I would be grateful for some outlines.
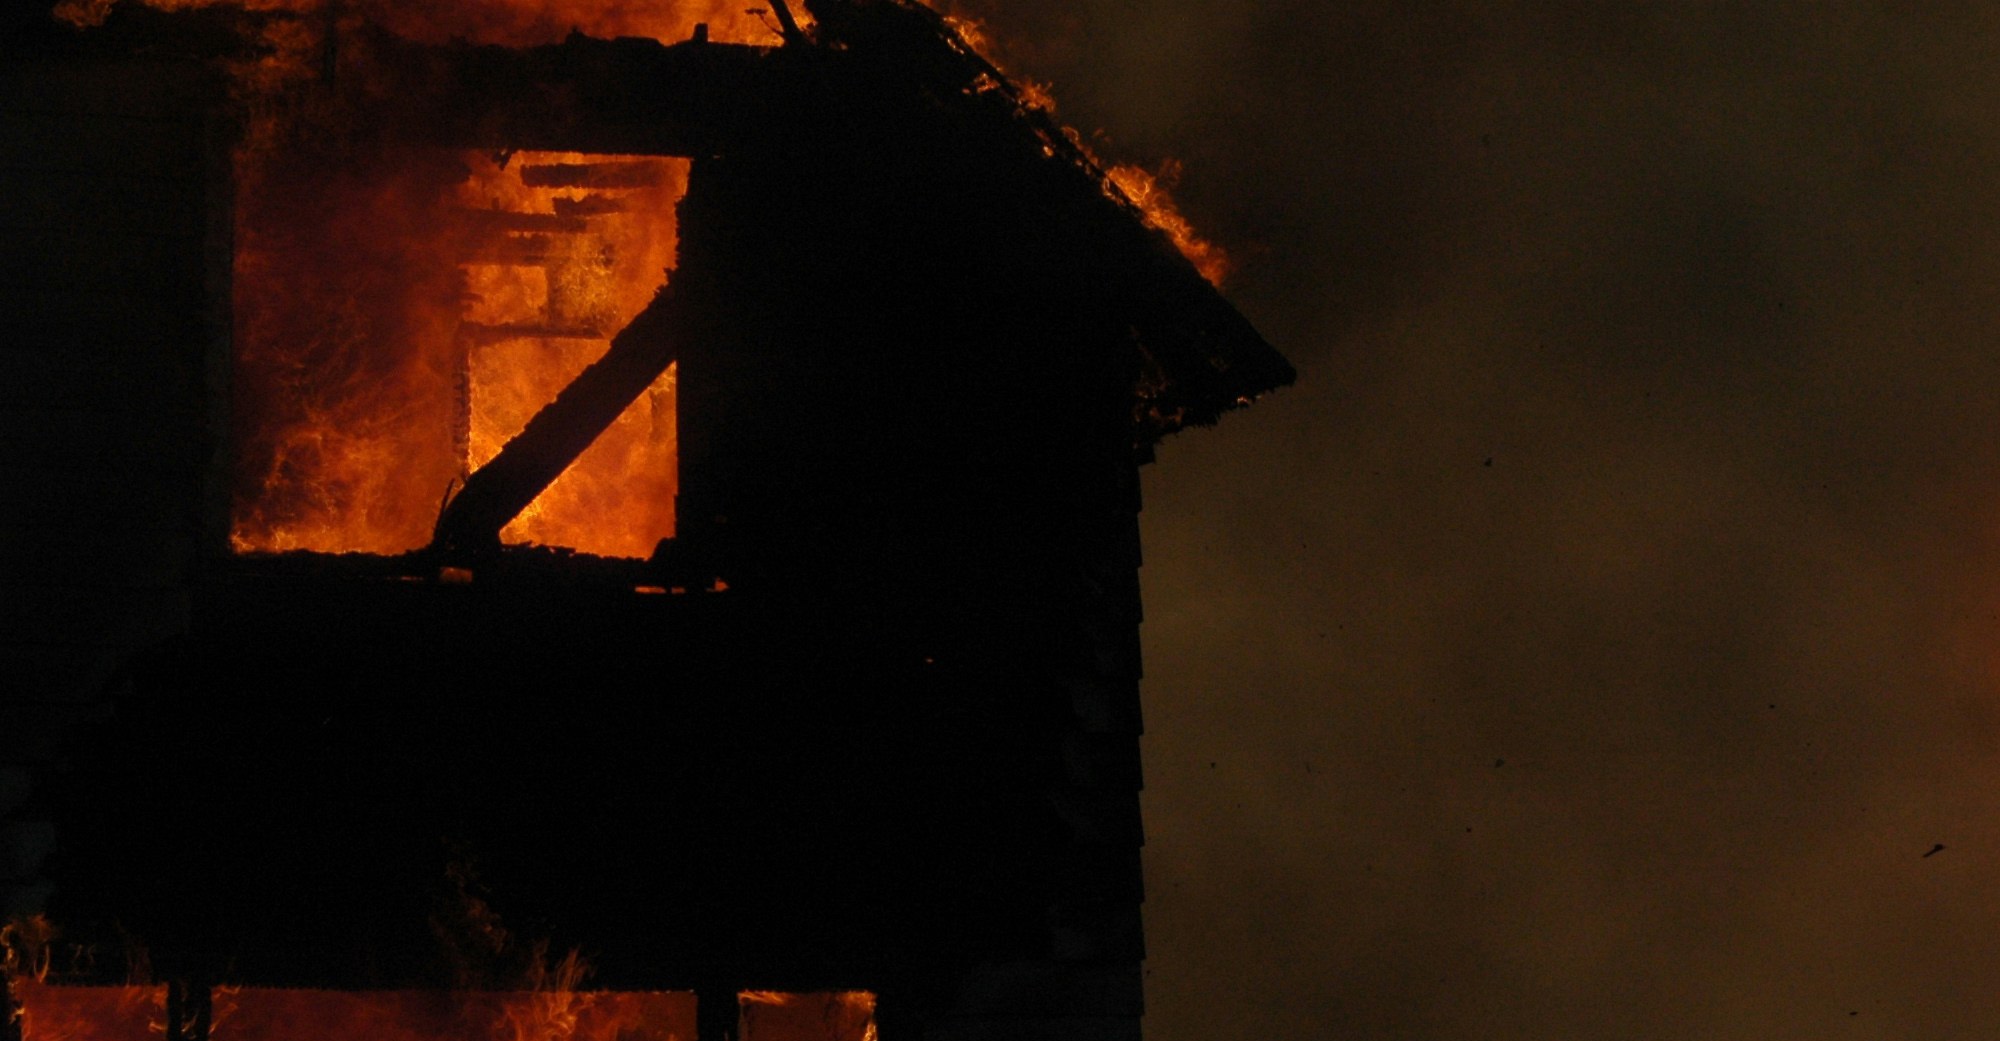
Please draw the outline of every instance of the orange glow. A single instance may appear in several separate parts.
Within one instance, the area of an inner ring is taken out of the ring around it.
[[[721,42],[773,45],[779,41],[775,21],[758,10],[761,5],[734,0],[661,0],[651,3],[607,3],[600,0],[467,0],[457,3],[407,3],[396,0],[339,0],[338,15],[344,22],[369,22],[416,41],[442,43],[458,37],[479,43],[521,46],[559,42],[573,28],[597,37],[648,37],[671,43],[691,37],[695,24],[709,24],[712,39]],[[285,12],[324,17],[331,7],[328,0],[124,0],[167,11],[226,6],[259,12]],[[61,0],[53,10],[56,17],[79,28],[101,25],[120,0]],[[810,14],[793,6],[802,25],[811,26]]]
[[[875,994],[863,991],[845,992],[790,993],[765,991],[746,991],[739,995],[741,1041],[878,1041],[874,1020]]]
[[[967,47],[989,57],[993,49],[992,42],[987,34],[984,22],[976,18],[958,14],[944,15],[944,21]]]
[[[547,235],[551,248],[543,263],[529,267],[504,261],[469,265],[463,331],[546,327],[570,332],[562,337],[513,336],[470,347],[470,415],[467,456],[471,469],[483,465],[574,377],[608,349],[610,337],[648,305],[676,257],[674,208],[686,189],[689,164],[685,160],[617,159],[569,154],[520,153],[504,168],[487,156],[476,156],[463,197],[473,213],[556,214],[589,228],[584,233]],[[607,556],[645,557],[673,530],[673,502],[677,489],[676,370],[671,368],[501,534],[504,542],[566,546]],[[585,175],[584,171],[616,171],[610,176]]]
[[[603,3],[599,0],[463,0],[453,3],[404,3],[397,0],[63,0],[56,13],[76,25],[100,24],[119,1],[172,10],[229,4],[276,14],[257,23],[263,55],[232,66],[246,130],[236,153],[230,524],[231,548],[242,553],[305,551],[396,554],[424,547],[450,493],[604,350],[612,336],[649,302],[675,261],[675,205],[687,186],[685,161],[553,154],[458,152],[395,145],[352,124],[322,85],[338,62],[364,63],[366,50],[328,39],[370,24],[416,41],[524,45],[557,42],[574,29],[597,37],[642,36],[678,43],[704,24],[715,41],[776,45],[779,36],[767,8],[722,0]],[[645,557],[674,532],[673,502],[678,490],[677,373],[671,368],[501,534],[503,543],[559,546],[606,556]],[[1179,168],[1171,162],[1155,173],[1133,166],[1109,167],[1102,186],[1170,237],[1212,283],[1226,276],[1229,259],[1194,230],[1167,194]],[[1043,120],[1054,106],[1043,87],[1020,80],[1014,94]],[[976,22],[947,19],[968,50],[988,45]],[[338,80],[367,82],[368,69],[342,66]],[[1068,138],[1088,165],[1102,166],[1072,131]]]
[[[605,3],[595,0],[480,0],[417,4],[388,0],[61,0],[54,14],[79,28],[101,24],[120,2],[174,11],[225,5],[274,15],[254,22],[261,56],[231,63],[235,92],[248,118],[234,159],[236,204],[233,314],[231,543],[236,552],[404,552],[424,546],[453,483],[491,456],[650,300],[674,259],[674,204],[685,187],[686,163],[647,159],[662,175],[642,183],[528,185],[519,179],[525,166],[608,161],[608,157],[461,154],[398,148],[360,130],[324,98],[323,82],[337,60],[341,82],[367,82],[362,49],[331,39],[372,25],[417,43],[557,44],[573,30],[601,38],[646,37],[677,44],[705,25],[711,41],[775,46],[781,37],[767,9],[730,0]],[[608,556],[645,557],[673,531],[672,500],[677,489],[674,374],[670,371],[502,534],[503,542],[556,545]]]
[[[1103,162],[1075,129],[1063,126],[1062,134],[1086,163],[1103,170],[1107,194],[1131,203],[1148,224],[1165,233],[1179,250],[1211,284],[1220,285],[1232,270],[1232,261],[1220,246],[1202,236],[1179,210],[1170,194],[1180,176],[1181,166],[1177,160],[1167,160],[1156,173],[1135,165],[1110,165]],[[955,13],[942,19],[963,48],[975,53],[993,69],[1000,69],[994,42],[981,21]],[[1019,103],[1052,119],[1057,108],[1049,86],[1015,74],[1007,74]],[[982,75],[974,84],[974,89],[983,93],[999,85],[991,77]],[[1058,150],[1053,141],[1044,147],[1044,154],[1053,158]]]
[[[165,986],[134,986],[78,987],[51,986],[29,978],[12,979],[9,985],[19,1008],[22,1041],[157,1041],[165,1030],[167,990]]]
[[[212,1041],[282,1041],[303,1036],[319,1041],[694,1041],[696,998],[683,992],[607,992],[566,989],[502,992],[430,991],[339,991],[224,987],[212,991]],[[23,1041],[158,1041],[165,1025],[165,986],[77,987],[26,983],[15,984],[22,1011]]]
[[[687,186],[684,160],[518,152],[502,162],[487,154],[382,149],[354,156],[275,148],[239,157],[235,382],[237,469],[231,541],[237,550],[398,553],[426,545],[448,487],[488,460],[574,377],[607,350],[610,338],[649,303],[675,260],[675,206]],[[607,556],[643,557],[672,532],[676,477],[675,374],[671,369],[501,534],[504,542],[558,545]]]
[[[562,986],[533,991],[341,991],[223,986],[213,990],[210,1036],[214,1041],[282,1041],[303,1036],[318,1041],[695,1041],[697,1001],[693,993],[656,991],[589,991]],[[21,1012],[22,1041],[156,1041],[165,1032],[167,993],[166,986],[57,986],[25,979],[12,984]],[[755,991],[739,994],[739,1035],[743,1041],[877,1041],[872,992],[783,993]]]
[[[1211,284],[1220,285],[1230,272],[1232,262],[1222,249],[1199,234],[1188,219],[1181,214],[1170,195],[1170,189],[1179,178],[1181,165],[1171,160],[1163,164],[1158,174],[1133,165],[1112,166],[1106,171],[1109,178],[1141,212],[1148,223],[1166,233],[1180,250]]]
[[[249,988],[215,994],[214,1041],[282,1041],[300,1035],[299,1026],[312,1023],[314,1041],[693,1041],[695,1034],[695,1001],[692,993],[559,991],[485,993],[400,991],[360,993]]]

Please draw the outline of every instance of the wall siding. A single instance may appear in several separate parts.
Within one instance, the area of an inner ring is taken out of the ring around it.
[[[204,370],[216,337],[215,273],[227,265],[215,255],[218,157],[212,86],[201,73],[184,65],[142,62],[0,61],[0,301],[0,539],[0,719],[0,917],[38,912],[49,893],[42,865],[57,840],[35,795],[34,774],[61,759],[74,729],[100,717],[127,659],[186,628],[192,567],[202,533],[201,504],[213,423]]]

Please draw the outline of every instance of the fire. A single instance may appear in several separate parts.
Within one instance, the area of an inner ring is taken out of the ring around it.
[[[1061,127],[1061,136],[1083,161],[1102,170],[1107,181],[1106,193],[1131,204],[1148,224],[1166,234],[1177,248],[1211,284],[1220,285],[1234,268],[1224,248],[1200,234],[1178,208],[1171,195],[1183,169],[1177,160],[1166,160],[1155,173],[1137,165],[1111,165],[1103,162],[1075,128]],[[1000,71],[994,56],[996,48],[982,21],[959,14],[950,14],[942,18],[962,47]],[[1049,86],[1015,74],[1006,74],[1019,103],[1040,114],[1053,118],[1057,107]],[[983,76],[982,90],[998,85],[996,80]],[[1053,157],[1057,151],[1053,141],[1044,153]]]
[[[694,1041],[696,1007],[693,993],[679,992],[557,990],[494,992],[404,991],[351,992],[268,988],[228,988],[215,991],[213,1041],[278,1041],[298,1035],[306,1024],[317,1041]]]
[[[1233,263],[1223,249],[1200,234],[1179,210],[1169,193],[1180,177],[1181,167],[1179,161],[1169,160],[1155,173],[1134,165],[1110,166],[1106,172],[1109,178],[1141,212],[1148,223],[1166,233],[1180,250],[1211,284],[1220,285],[1229,274]]]
[[[690,991],[586,990],[590,967],[575,949],[556,961],[537,942],[506,989],[481,989],[469,975],[463,985],[451,989],[350,991],[223,985],[189,993],[189,1009],[204,992],[207,1038],[213,1041],[282,1041],[303,1036],[319,1041],[697,1041],[697,997]],[[143,951],[127,952],[135,982],[122,985],[76,985],[52,981],[89,971],[89,948],[72,946],[69,957],[79,964],[59,973],[54,965],[57,931],[44,919],[33,917],[0,928],[0,1030],[14,1030],[21,1041],[156,1041],[168,1032],[173,1003],[168,986],[144,980],[150,964]],[[744,990],[737,995],[738,1036],[744,1041],[876,1041],[874,993],[866,991],[795,993]],[[464,890],[472,884],[468,868],[455,864],[447,873],[460,890],[470,955],[480,961],[507,956],[515,939],[480,898]]]
[[[609,339],[648,303],[675,258],[674,208],[686,185],[685,161],[526,153],[507,157],[399,149],[358,157],[277,151],[239,161],[235,379],[237,468],[232,534],[238,551],[402,552],[425,545],[447,487],[487,460],[573,377],[608,348]],[[502,535],[614,556],[644,556],[672,532],[676,445],[674,379],[671,370]]]
[[[167,987],[138,985],[93,987],[70,987],[49,985],[30,978],[10,982],[13,997],[20,1008],[21,1038],[28,1041],[158,1041],[166,1019]]]
[[[863,991],[840,992],[788,993],[765,991],[744,991],[739,996],[741,1037],[746,1041],[878,1041],[874,1018],[876,999],[874,993]]]
[[[346,23],[370,22],[410,39],[441,44],[457,37],[479,43],[520,46],[557,42],[573,29],[598,37],[649,37],[669,43],[689,38],[697,24],[709,25],[712,39],[722,42],[775,44],[777,25],[759,5],[738,0],[665,0],[653,3],[605,3],[600,0],[467,0],[457,3],[408,3],[397,0],[125,0],[166,11],[226,7],[261,13],[283,13],[323,22],[334,17]],[[54,9],[55,17],[80,28],[102,25],[120,0],[61,0]],[[800,22],[810,26],[810,16],[800,10]]]
[[[234,160],[236,203],[233,318],[231,544],[237,552],[403,552],[423,547],[454,483],[491,457],[649,302],[675,260],[674,208],[686,185],[685,161],[570,155],[456,153],[388,145],[316,89],[321,79],[362,77],[341,37],[366,24],[414,41],[528,45],[557,42],[573,30],[600,37],[640,36],[678,43],[702,25],[719,42],[777,44],[778,30],[768,11],[728,0],[603,5],[592,0],[490,0],[450,4],[410,4],[384,0],[227,0],[227,6],[253,12],[263,55],[231,67],[247,120]],[[608,556],[645,557],[672,531],[677,486],[675,374],[670,370],[501,535],[505,542],[555,545]],[[102,23],[118,0],[63,0],[55,14],[78,27]],[[165,11],[224,5],[224,0],[142,0]],[[571,173],[613,166],[635,175],[609,182]]]
[[[279,1041],[303,1035],[319,1041],[695,1041],[697,1004],[694,993],[667,991],[588,991],[558,979],[548,988],[526,991],[339,991],[289,988],[221,987],[212,990],[209,1037],[216,1041]],[[51,985],[30,979],[13,983],[23,1041],[156,1041],[165,1032],[168,987],[160,985],[96,986]],[[785,993],[748,990],[739,995],[739,1036],[745,1041],[877,1041],[874,993],[864,992]]]
[[[496,338],[468,350],[470,411],[465,458],[472,469],[484,464],[578,373],[605,352],[613,335],[649,304],[664,272],[673,266],[676,242],[673,208],[687,188],[687,161],[522,153],[505,168],[481,155],[463,195],[473,213],[555,215],[586,231],[551,235],[545,264],[469,264],[465,329],[482,330],[474,339]],[[671,368],[501,534],[505,541],[562,545],[609,556],[644,556],[673,531],[677,452],[675,370]],[[521,329],[561,334],[526,336]]]
[[[254,13],[262,54],[232,67],[246,125],[236,153],[231,462],[231,545],[237,552],[406,552],[428,545],[445,500],[608,346],[611,337],[649,303],[675,262],[675,205],[687,186],[685,161],[629,157],[461,152],[394,144],[343,107],[328,83],[368,79],[364,48],[345,45],[366,24],[414,41],[526,45],[555,42],[574,30],[601,37],[644,36],[677,43],[705,25],[712,40],[775,44],[779,34],[770,10],[727,0],[665,0],[641,4],[570,0],[483,0],[415,4],[384,0],[123,0],[169,10],[227,5]],[[671,369],[501,534],[503,542],[559,546],[607,556],[644,557],[674,532],[673,502],[678,489],[676,373]],[[1195,231],[1168,194],[1179,168],[1105,167],[1073,131],[1062,131],[1049,145],[1104,173],[1103,188],[1167,235],[1212,283],[1226,276],[1229,258]],[[56,14],[80,27],[103,22],[120,0],[62,0]],[[1052,129],[1053,103],[1044,87],[1018,79],[1011,94]],[[972,54],[990,47],[977,22],[946,18],[960,45]]]
[[[692,993],[633,991],[382,991],[362,992],[269,988],[227,987],[214,989],[210,1037],[216,1041],[281,1041],[304,1034],[318,1041],[694,1041],[696,1001]],[[166,986],[62,986],[31,982],[17,986],[23,1041],[157,1041],[165,1030]]]

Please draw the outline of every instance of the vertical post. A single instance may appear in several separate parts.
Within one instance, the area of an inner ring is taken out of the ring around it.
[[[219,559],[229,556],[237,451],[241,449],[232,435],[232,389],[235,354],[234,261],[236,242],[235,218],[237,202],[233,153],[234,132],[226,118],[217,113],[225,107],[218,103],[207,106],[202,121],[204,163],[202,196],[203,304],[201,310],[202,345],[201,362],[203,405],[201,434],[206,443],[220,447],[201,452],[203,508],[199,532],[202,558]],[[208,87],[219,95],[222,88]]]
[[[343,12],[340,0],[328,0],[324,9],[324,37],[322,41],[321,64],[322,84],[333,85],[338,72],[340,19]]]
[[[741,1020],[739,996],[734,988],[705,987],[697,989],[697,1041],[739,1041]]]
[[[185,1016],[185,1001],[186,993],[184,985],[178,980],[169,983],[166,999],[165,1041],[186,1041]]]
[[[209,1041],[212,1016],[212,991],[205,978],[200,978],[190,989],[190,1001],[193,1011],[193,1017],[188,1034],[187,1041]]]
[[[205,979],[197,977],[192,979],[178,979],[168,984],[165,1041],[208,1041],[211,1023],[211,993]]]

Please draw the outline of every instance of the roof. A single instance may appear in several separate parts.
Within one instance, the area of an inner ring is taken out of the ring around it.
[[[941,15],[914,0],[806,0],[816,24],[784,47],[759,47],[692,40],[670,45],[647,39],[604,40],[573,34],[561,44],[523,49],[467,45],[423,46],[383,37],[375,41],[394,76],[376,86],[407,121],[408,98],[436,98],[430,118],[408,122],[429,137],[495,147],[694,156],[806,148],[829,133],[904,135],[893,119],[951,125],[954,141],[976,140],[982,153],[1016,165],[1050,198],[1038,208],[1064,223],[1068,243],[1090,257],[1091,292],[1116,294],[1129,321],[1138,372],[1133,411],[1139,440],[1150,442],[1189,425],[1205,425],[1296,378],[1291,365],[1118,186],[1070,132],[960,36]]]
[[[1125,294],[1134,331],[1133,346],[1143,357],[1134,415],[1143,438],[1156,439],[1188,425],[1210,425],[1224,412],[1250,404],[1257,396],[1295,381],[1296,371],[1111,178],[1106,170],[1048,110],[1032,104],[1014,82],[970,45],[940,14],[915,0],[805,0],[816,20],[819,44],[863,54],[886,63],[954,104],[955,115],[1061,172],[1054,182],[1074,218],[1087,222],[1087,233],[1107,288]]]
[[[888,145],[914,120],[949,127],[954,141],[971,143],[1048,197],[1034,208],[1062,226],[1064,247],[1088,257],[1090,292],[1112,298],[1128,321],[1136,371],[1134,414],[1137,439],[1148,443],[1187,426],[1207,424],[1296,379],[1295,370],[1122,190],[1077,139],[962,37],[940,14],[916,0],[803,0],[814,22],[780,46],[594,38],[575,33],[561,43],[536,47],[413,43],[378,30],[342,45],[370,50],[368,82],[344,84],[360,101],[390,110],[383,122],[422,140],[504,149],[700,156],[809,147],[835,133],[878,133]],[[239,57],[260,21],[284,16],[207,8],[168,14],[125,3],[104,28],[81,34],[42,27],[14,42],[27,51],[104,54],[114,52],[207,59]]]

